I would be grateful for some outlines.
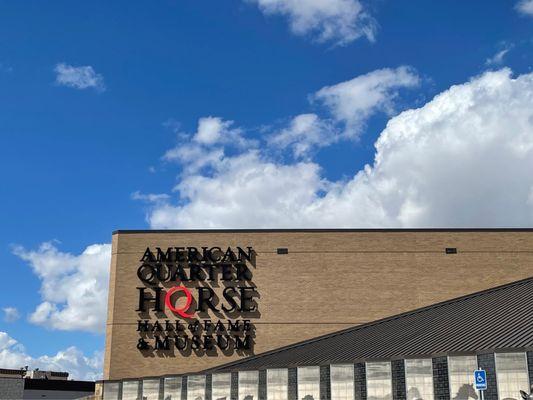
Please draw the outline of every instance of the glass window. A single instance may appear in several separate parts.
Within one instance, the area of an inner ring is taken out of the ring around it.
[[[139,381],[124,381],[122,384],[122,400],[139,400]]]
[[[118,400],[119,390],[120,386],[120,382],[104,382],[103,391],[103,400]]]
[[[258,400],[258,371],[242,371],[238,373],[238,396],[239,400]]]
[[[142,394],[142,400],[159,400],[160,379],[145,379],[144,381],[143,379]]]
[[[433,375],[432,359],[405,359],[406,394],[407,400],[434,400]]]
[[[520,390],[522,390],[529,394],[529,384],[527,362],[525,353],[496,353],[495,356],[497,379],[498,394],[500,399],[521,399]]]
[[[212,400],[230,400],[231,396],[231,373],[222,373],[218,374],[212,374]]]
[[[451,398],[459,400],[466,400],[470,398],[477,398],[478,394],[474,388],[474,377],[473,379],[474,372],[477,368],[477,356],[455,356],[448,358],[448,365],[449,381]]]
[[[331,365],[330,368],[331,397],[332,400],[354,400],[354,366],[351,364],[348,365]]]
[[[391,366],[390,362],[370,362],[366,364],[366,372],[367,394],[367,400],[392,400],[392,387]]]
[[[98,399],[102,399],[103,397],[103,382],[95,382],[95,398]]]
[[[187,400],[205,400],[205,384],[206,380],[205,375],[194,375],[187,378]]]
[[[288,396],[288,369],[267,369],[267,400],[287,400]]]
[[[164,400],[181,400],[182,381],[182,377],[165,377],[164,380]]]
[[[312,366],[310,367],[301,367],[297,369],[297,380],[298,400],[320,400],[320,368]]]

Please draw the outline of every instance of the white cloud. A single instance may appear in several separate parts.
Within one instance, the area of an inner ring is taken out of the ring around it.
[[[255,141],[244,139],[242,130],[239,128],[232,128],[233,121],[226,121],[218,117],[209,116],[198,119],[198,127],[196,133],[190,135],[174,130],[177,135],[179,141],[178,145],[173,148],[168,150],[163,156],[163,160],[168,161],[173,161],[181,163],[186,173],[193,173],[208,167],[212,167],[221,161],[224,156],[224,146],[240,148],[251,147],[255,146]],[[178,126],[177,122],[173,122],[173,127]]]
[[[491,57],[486,59],[485,64],[488,65],[501,65],[505,56],[509,51],[509,49],[507,48],[497,52],[494,56]]]
[[[2,309],[4,313],[4,321],[9,323],[17,320],[20,318],[20,314],[16,307],[5,307]]]
[[[501,66],[503,63],[504,59],[507,54],[513,47],[513,45],[509,43],[501,43],[499,47],[500,47],[500,49],[494,56],[490,57],[485,60],[485,65],[490,66]]]
[[[95,332],[104,332],[107,313],[107,296],[111,249],[110,244],[94,244],[89,246],[79,255],[73,255],[69,253],[60,252],[53,243],[43,243],[37,250],[27,250],[20,246],[16,246],[12,252],[29,264],[41,281],[40,293],[43,301],[37,307],[30,317],[31,322],[53,329],[66,330],[81,330]]]
[[[176,188],[179,192],[181,199],[189,202],[183,206],[174,206],[166,204],[155,207],[149,218],[150,225],[155,228],[172,226],[231,227],[248,226],[263,227],[283,225],[288,226],[299,223],[290,218],[282,222],[281,216],[298,216],[301,205],[308,203],[317,196],[315,191],[322,186],[318,171],[319,167],[312,163],[299,163],[291,165],[279,165],[262,158],[256,149],[235,157],[225,158],[217,167],[215,177],[192,175],[183,179]],[[206,217],[199,219],[199,214],[206,212]]]
[[[171,197],[167,194],[144,194],[138,191],[136,191],[130,196],[135,200],[139,200],[153,203],[167,200]]]
[[[290,121],[289,126],[269,137],[268,141],[270,146],[281,148],[291,147],[295,158],[306,158],[310,156],[312,151],[316,148],[328,146],[338,140],[339,136],[336,129],[330,121],[322,120],[315,114],[299,114]]]
[[[210,173],[192,173],[182,177],[176,188],[179,194],[179,206],[168,202],[155,205],[148,216],[152,228],[277,227],[451,227],[530,226],[533,222],[533,174],[533,86],[533,73],[513,78],[508,68],[476,77],[469,82],[449,88],[421,108],[406,111],[391,119],[377,141],[374,165],[366,165],[349,180],[330,182],[322,177],[320,166],[314,162],[296,163],[275,162],[259,150],[245,151],[235,156],[223,156]],[[350,122],[350,110],[332,102],[331,107]],[[380,94],[369,103],[388,103]],[[405,70],[405,82],[414,82],[409,73]],[[354,100],[354,108],[368,109]]]
[[[394,69],[385,69],[377,70],[337,84],[324,87],[311,96],[310,99],[324,105],[326,109],[333,117],[328,119],[320,118],[317,114],[311,113],[298,115],[292,119],[287,127],[280,130],[269,136],[268,145],[280,149],[288,147],[292,149],[295,158],[308,159],[317,148],[325,147],[342,139],[357,139],[369,118],[382,111],[391,116],[395,111],[395,103],[399,95],[399,88],[413,88],[419,84],[420,79],[413,69],[405,66]]]
[[[56,83],[60,85],[78,89],[82,89],[93,88],[99,91],[104,91],[105,89],[104,80],[102,75],[96,73],[92,66],[84,66],[76,67],[64,63],[60,63],[55,66],[54,70],[56,73]]]
[[[0,331],[0,365],[4,368],[18,369],[27,366],[31,369],[38,368],[42,370],[61,371],[69,372],[69,379],[96,380],[102,378],[103,358],[102,352],[95,352],[92,356],[86,357],[80,350],[73,346],[67,348],[52,356],[45,355],[35,358],[27,354],[25,348],[5,332]]]
[[[200,118],[198,124],[198,129],[193,138],[194,141],[206,145],[210,145],[222,142],[226,142],[232,140],[241,140],[241,133],[239,129],[230,129],[234,121],[225,121],[220,118],[219,117],[208,117]]]
[[[515,6],[517,10],[521,13],[526,15],[533,16],[533,0],[521,0]]]
[[[400,88],[412,88],[419,85],[420,79],[412,67],[402,66],[395,69],[387,68],[373,71],[344,82],[331,86],[327,86],[319,90],[313,97],[329,108],[335,119],[346,124],[345,134],[349,137],[357,137],[361,132],[367,119],[377,112],[386,112],[392,114],[394,110],[394,101],[397,97]]]
[[[294,34],[302,36],[311,35],[318,42],[332,42],[338,45],[345,45],[361,37],[366,37],[370,42],[374,40],[376,29],[376,23],[364,8],[359,0],[247,0],[252,3],[256,3],[262,12],[268,15],[279,14],[288,18],[291,30]]]

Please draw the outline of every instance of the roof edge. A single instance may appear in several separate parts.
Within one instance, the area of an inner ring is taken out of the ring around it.
[[[147,229],[135,230],[117,230],[113,231],[113,235],[119,234],[162,233],[222,233],[226,232],[231,233],[248,233],[263,232],[267,233],[286,232],[306,232],[310,233],[335,232],[360,232],[364,233],[397,232],[485,232],[533,232],[533,227],[525,228],[502,227],[498,228],[479,228],[472,227],[468,228],[263,228],[253,229],[249,228],[207,229],[161,229],[151,230]]]
[[[307,344],[317,342],[353,331],[380,324],[389,321],[429,310],[480,296],[485,294],[494,292],[511,287],[520,285],[533,280],[533,276],[520,280],[511,282],[501,285],[447,300],[398,314],[386,317],[366,323],[349,327],[338,331],[332,332],[312,338],[294,343],[238,360],[233,361],[201,371],[204,373],[230,369],[248,361],[291,349],[303,346]]]

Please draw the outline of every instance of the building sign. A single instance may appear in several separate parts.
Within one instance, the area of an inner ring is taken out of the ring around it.
[[[157,247],[155,249],[147,248],[141,258],[137,271],[137,276],[141,284],[137,287],[138,295],[138,302],[135,306],[138,314],[137,329],[139,336],[137,348],[148,357],[157,351],[171,357],[178,352],[183,355],[231,355],[235,353],[242,355],[253,354],[255,327],[252,321],[260,316],[258,305],[259,293],[253,281],[253,271],[255,267],[255,253],[252,247],[223,248],[219,247],[171,247],[164,249]]]

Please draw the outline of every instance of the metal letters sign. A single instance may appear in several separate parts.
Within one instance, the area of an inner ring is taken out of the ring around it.
[[[256,253],[252,247],[184,247],[147,248],[139,261],[137,276],[141,284],[138,288],[137,323],[138,341],[136,347],[145,357],[153,357],[154,353],[163,357],[173,357],[177,352],[185,356],[249,355],[253,354],[255,339],[255,326],[253,321],[260,318],[259,303],[260,294],[253,280],[253,272],[256,267]]]
[[[487,389],[487,385],[486,372],[485,370],[480,369],[475,371],[474,370],[474,375],[475,389],[478,390],[485,390]]]

